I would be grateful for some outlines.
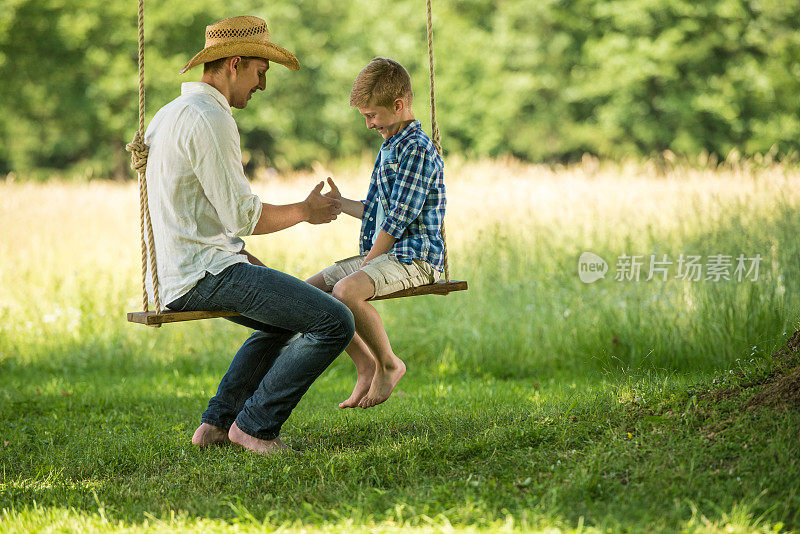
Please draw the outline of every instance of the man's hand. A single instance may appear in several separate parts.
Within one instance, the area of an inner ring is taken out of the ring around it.
[[[300,202],[283,205],[275,205],[263,203],[260,217],[256,224],[252,234],[257,235],[267,234],[283,230],[304,221],[313,224],[319,224],[328,223],[336,219],[338,214],[342,212],[342,204],[341,200],[329,198],[320,194],[325,182],[320,182],[312,191],[306,199]]]
[[[328,223],[336,219],[337,215],[341,213],[341,201],[336,199],[321,195],[321,192],[324,186],[324,182],[320,182],[312,191],[303,203],[306,210],[306,221],[312,224],[321,224]]]

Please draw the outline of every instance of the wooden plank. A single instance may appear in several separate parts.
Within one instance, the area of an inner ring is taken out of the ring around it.
[[[239,314],[235,312],[225,311],[196,311],[178,312],[166,310],[158,314],[154,311],[142,312],[132,312],[127,314],[128,321],[131,322],[153,326],[168,323],[195,320],[238,316]]]
[[[127,321],[157,327],[162,324],[175,322],[239,316],[237,312],[223,311],[196,311],[178,312],[166,310],[158,314],[154,311],[142,312],[131,312],[127,314]],[[448,282],[440,281],[435,283],[403,290],[390,294],[369,299],[373,301],[414,296],[431,295],[446,295],[454,291],[460,291],[469,289],[466,281],[452,281]]]
[[[431,295],[446,295],[454,291],[468,290],[468,285],[466,281],[451,281],[450,282],[440,281],[434,283],[403,290],[383,296],[373,297],[371,301],[414,296]]]

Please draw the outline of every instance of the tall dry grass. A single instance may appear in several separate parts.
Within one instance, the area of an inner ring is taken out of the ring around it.
[[[450,161],[447,171],[448,210],[446,223],[453,278],[469,280],[472,290],[445,299],[429,298],[398,301],[381,307],[398,343],[407,351],[424,353],[432,364],[451,370],[506,373],[547,373],[586,365],[605,366],[617,358],[628,364],[675,368],[693,361],[710,370],[742,354],[744,346],[772,341],[798,318],[796,288],[800,226],[795,217],[800,199],[800,171],[795,167],[743,161],[699,169],[679,162],[611,163],[586,159],[582,164],[555,168],[508,161]],[[135,183],[12,183],[0,182],[0,314],[4,354],[45,354],[69,340],[72,346],[91,339],[144,340],[149,332],[124,322],[124,312],[141,308],[138,192]],[[673,261],[681,254],[762,255],[761,279],[753,283],[614,282],[614,261],[620,254],[667,254]],[[355,253],[359,222],[344,216],[329,226],[300,225],[278,234],[247,238],[247,247],[268,265],[305,278],[337,259]],[[371,165],[366,161],[356,166],[315,167],[314,171],[285,175],[262,174],[252,187],[266,202],[279,203],[301,200],[317,181],[333,175],[344,195],[358,199],[365,193]],[[603,256],[611,264],[608,278],[590,286],[580,283],[577,274],[577,256],[587,249]],[[698,358],[694,352],[712,350],[715,354]]]

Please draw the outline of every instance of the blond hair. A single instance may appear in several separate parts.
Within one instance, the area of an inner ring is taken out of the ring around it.
[[[354,82],[350,95],[350,106],[358,108],[376,105],[388,108],[392,108],[395,100],[399,98],[404,100],[410,106],[413,100],[413,94],[410,77],[406,70],[396,61],[380,57],[376,57],[365,67],[360,72]]]

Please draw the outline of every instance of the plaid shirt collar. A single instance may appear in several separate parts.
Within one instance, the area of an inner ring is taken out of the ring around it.
[[[398,145],[413,135],[415,131],[421,129],[421,125],[420,121],[416,119],[412,121],[393,136],[383,142],[381,146],[381,150],[387,150],[385,149],[395,150]]]

